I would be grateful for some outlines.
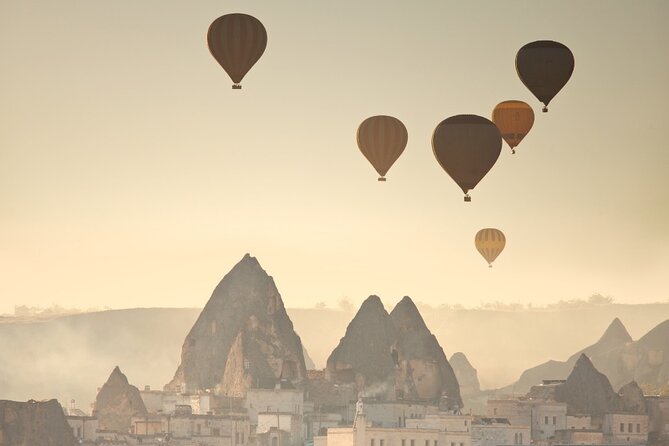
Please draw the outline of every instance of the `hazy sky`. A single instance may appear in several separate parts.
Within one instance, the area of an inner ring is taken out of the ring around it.
[[[669,296],[667,284],[669,237],[669,161],[666,114],[669,103],[669,1],[351,1],[1,0],[0,11],[0,313],[12,311],[14,304],[75,307],[202,306],[221,277],[248,251],[273,275],[287,307],[310,307],[320,300],[333,305],[344,296],[357,304],[370,293],[381,295],[387,307],[405,295],[432,305],[459,303],[469,307],[493,300],[539,304],[603,293],[621,302],[665,301]],[[472,193],[473,202],[464,204],[461,191],[435,161],[430,143],[435,125],[451,115],[469,113],[488,117],[498,101],[520,99],[535,107],[535,126],[513,156],[506,145],[495,167]],[[244,79],[242,91],[230,89],[231,81],[210,55],[204,39],[209,23],[219,16],[231,12],[246,12],[262,20],[268,32],[267,52]],[[545,115],[515,74],[514,57],[521,45],[540,39],[558,40],[571,48],[576,60],[574,75]],[[408,147],[382,184],[355,144],[355,130],[362,119],[375,114],[390,114],[404,121],[409,133]],[[497,227],[506,233],[507,246],[491,271],[473,246],[474,233],[484,227]]]

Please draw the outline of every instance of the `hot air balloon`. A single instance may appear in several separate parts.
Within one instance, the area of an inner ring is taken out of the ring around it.
[[[359,126],[357,132],[357,142],[359,149],[376,170],[380,176],[377,181],[386,181],[385,175],[394,163],[403,152],[407,144],[408,138],[407,129],[399,119],[390,116],[381,115],[370,117],[364,120]]]
[[[524,101],[510,100],[499,103],[494,109],[492,115],[492,121],[496,124],[500,131],[502,137],[512,149],[512,153],[515,153],[515,148],[527,134],[533,126],[534,120],[534,113],[531,107]]]
[[[493,166],[501,153],[502,141],[500,131],[494,123],[483,117],[475,115],[457,115],[448,118],[440,123],[435,129],[432,139],[433,152],[440,165],[465,193],[464,201],[471,201],[468,191],[474,188]]]
[[[564,86],[570,78],[574,69],[574,57],[569,48],[559,42],[549,41],[536,41],[525,45],[518,52],[516,56],[516,68],[518,75],[523,83],[544,105],[543,112],[547,112],[549,103],[553,98]]]
[[[504,249],[506,241],[505,237],[502,231],[492,228],[484,228],[477,232],[475,239],[475,247],[488,263],[491,268],[493,262]]]
[[[208,46],[212,55],[227,73],[234,83],[232,89],[241,89],[240,82],[247,73],[263,54],[267,43],[267,33],[261,22],[253,16],[239,13],[234,13],[221,16],[210,25],[207,35]]]

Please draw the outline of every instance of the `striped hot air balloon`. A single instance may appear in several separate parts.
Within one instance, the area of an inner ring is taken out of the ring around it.
[[[515,148],[530,131],[534,122],[534,113],[531,107],[524,101],[510,100],[499,103],[494,109],[492,115],[492,120],[499,129],[502,137],[512,149],[512,153],[515,153]]]
[[[493,262],[504,249],[506,241],[505,236],[502,231],[494,228],[484,228],[477,232],[475,239],[475,247],[488,263],[491,268]]]
[[[403,152],[408,142],[408,136],[407,129],[401,121],[391,116],[379,115],[365,119],[359,126],[357,132],[357,143],[359,148],[362,153],[373,166],[380,176],[377,181],[386,181],[385,176],[390,168]]]
[[[241,89],[240,83],[243,78],[264,53],[267,43],[267,33],[262,23],[254,17],[246,14],[234,13],[221,16],[210,25],[207,35],[208,46],[212,55],[227,73],[234,83],[232,89]]]

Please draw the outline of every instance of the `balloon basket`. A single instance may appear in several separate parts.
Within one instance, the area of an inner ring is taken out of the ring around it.
[[[239,84],[233,84],[232,87],[232,89],[240,89],[243,87]]]
[[[542,112],[547,113],[548,111],[547,105],[546,107],[545,105],[542,109]]]
[[[464,201],[467,202],[471,202],[471,197],[469,195],[465,195],[464,197]]]
[[[489,264],[489,268],[492,268],[492,266],[493,265]]]
[[[512,149],[512,154],[515,154],[516,153],[515,149]]]
[[[385,182],[386,180],[386,178],[384,177],[379,177],[378,180],[380,182]]]

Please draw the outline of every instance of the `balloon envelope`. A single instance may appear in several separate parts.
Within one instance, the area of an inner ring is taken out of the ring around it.
[[[380,176],[379,181],[385,181],[384,177],[390,168],[403,152],[408,142],[408,135],[407,130],[403,123],[395,117],[380,115],[365,119],[360,125],[357,131],[357,143],[360,150],[376,170]]]
[[[483,117],[475,115],[455,115],[441,122],[435,129],[432,140],[433,152],[440,165],[465,193],[474,188],[493,166],[497,160],[500,154],[502,143],[500,131],[494,123]],[[468,195],[464,198],[467,202]]]
[[[475,247],[488,263],[490,266],[502,251],[504,249],[506,241],[504,234],[500,230],[492,228],[484,228],[477,232],[475,239]]]
[[[570,78],[574,69],[574,57],[569,48],[559,42],[549,41],[536,41],[527,44],[520,49],[516,56],[516,67],[517,73],[523,83],[545,106],[543,112],[547,111],[547,106],[552,99],[564,86]]]
[[[210,52],[231,78],[234,83],[233,88],[242,88],[239,84],[246,74],[262,55],[266,47],[267,41],[267,33],[261,22],[253,16],[239,13],[222,15],[210,25],[207,35],[207,39]]]
[[[526,103],[522,101],[511,100],[499,103],[493,110],[492,119],[499,129],[502,137],[513,150],[528,133],[532,127],[534,122],[534,113],[531,107]]]

